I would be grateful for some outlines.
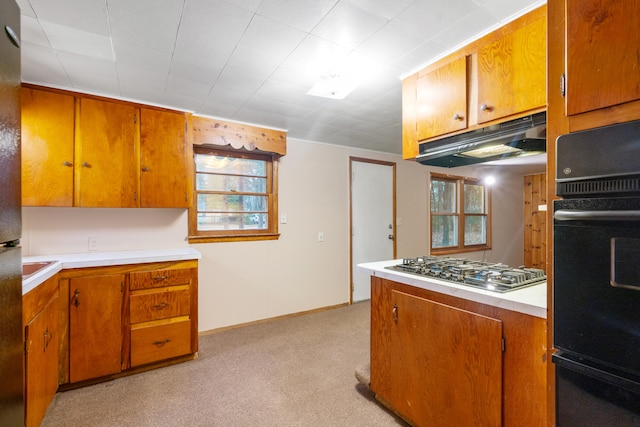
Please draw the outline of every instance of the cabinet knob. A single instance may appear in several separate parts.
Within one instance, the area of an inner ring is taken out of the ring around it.
[[[149,170],[149,168],[147,167],[142,167],[141,171],[142,170],[144,172],[148,172]]]
[[[393,319],[396,324],[398,323],[398,308],[395,304],[392,310],[392,315]]]
[[[68,161],[64,161],[66,162],[63,162],[63,166],[72,167],[73,165],[73,163]]]
[[[483,111],[490,111],[491,109],[487,104],[483,104],[480,106],[480,110]]]
[[[453,116],[453,120],[462,120],[463,118],[461,114],[457,113]]]
[[[90,168],[92,167],[90,163],[86,162],[84,162],[83,161],[82,166],[86,168]]]

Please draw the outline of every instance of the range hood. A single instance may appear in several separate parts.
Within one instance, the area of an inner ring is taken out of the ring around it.
[[[422,164],[443,167],[455,167],[504,159],[546,153],[546,112],[542,112],[524,117],[430,142],[420,144],[419,154],[415,159]]]

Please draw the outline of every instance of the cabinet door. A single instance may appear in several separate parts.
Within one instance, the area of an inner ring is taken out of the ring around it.
[[[482,48],[478,53],[478,123],[482,123],[538,108],[544,107],[546,103],[546,19],[542,17]]]
[[[79,146],[77,151],[76,206],[87,207],[138,207],[138,176],[137,169],[139,161],[137,111],[133,105],[105,101],[82,97],[79,108],[79,133],[78,138]]]
[[[380,399],[386,402],[405,418],[416,425],[433,426],[500,426],[502,421],[502,325],[501,321],[434,302],[394,290],[390,292],[388,310],[380,319],[387,319],[382,325],[388,338],[386,353],[375,357],[386,361],[375,364],[372,356],[372,388]],[[372,333],[372,346],[375,341]]]
[[[430,72],[418,78],[416,91],[417,103],[417,140],[422,140],[467,128],[467,57],[464,56],[436,70]]]
[[[193,160],[187,155],[188,145],[186,141],[186,119],[184,113],[173,112],[141,108],[141,203],[141,207],[153,207],[184,208],[189,207],[190,196],[192,189],[189,188],[188,171],[188,162]]]
[[[73,205],[74,151],[74,96],[29,88],[22,88],[21,120],[22,144],[22,206],[65,206],[69,207]]]
[[[44,309],[26,325],[25,330],[26,349],[25,364],[26,379],[25,383],[26,409],[26,418],[25,423],[27,427],[40,425],[48,407],[58,388],[58,309],[58,296],[56,296]]]
[[[70,382],[76,382],[120,372],[122,361],[122,308],[124,276],[120,274],[77,278],[70,279],[69,295],[69,309],[70,335],[69,342],[70,372]]]
[[[566,0],[566,32],[567,36],[566,67],[566,103],[567,115],[577,114],[640,99],[640,59],[637,48],[640,44],[640,32],[637,27],[640,20],[640,3],[636,1]]]

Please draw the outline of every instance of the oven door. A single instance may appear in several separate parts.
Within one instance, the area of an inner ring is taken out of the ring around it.
[[[552,359],[555,365],[556,407],[556,427],[640,426],[640,384],[637,378],[626,378],[583,360],[559,352],[553,355]]]
[[[554,201],[554,347],[590,360],[633,374],[640,375],[640,198],[619,198],[595,199],[567,199]]]

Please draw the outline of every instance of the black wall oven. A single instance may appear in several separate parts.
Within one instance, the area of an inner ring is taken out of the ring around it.
[[[557,350],[552,359],[556,367],[556,423],[558,427],[619,426],[640,426],[640,121],[563,135],[557,139],[557,194],[564,199],[554,201],[554,282],[553,300],[554,346]]]

